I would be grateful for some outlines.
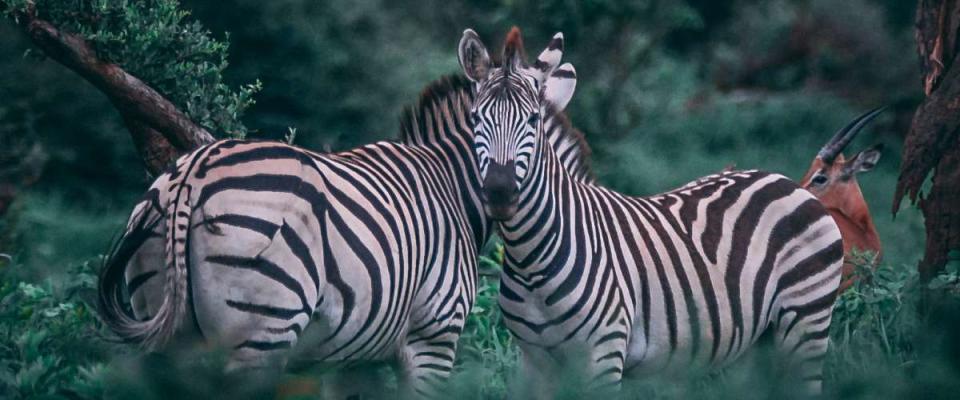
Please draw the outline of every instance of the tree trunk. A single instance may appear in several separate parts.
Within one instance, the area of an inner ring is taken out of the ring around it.
[[[926,235],[927,239],[924,257],[919,266],[920,277],[926,281],[935,277],[949,260],[952,250],[960,249],[960,150],[960,136],[955,135],[955,140],[950,146],[951,150],[943,155],[936,166],[930,191],[926,198],[920,200],[920,207],[925,218]]]
[[[922,280],[929,280],[942,270],[953,250],[960,249],[960,134],[960,69],[957,65],[957,40],[960,24],[960,0],[919,0],[917,13],[916,36],[922,73],[922,82],[926,97],[915,113],[911,127],[905,140],[899,179],[894,199],[893,212],[896,213],[904,196],[919,204],[925,220],[926,234],[926,247],[924,257],[918,267]],[[921,192],[924,181],[933,173],[931,189],[926,196]]]
[[[62,31],[49,22],[38,17],[34,5],[29,2],[24,11],[16,13],[16,18],[22,30],[44,54],[77,73],[105,94],[120,113],[148,171],[155,176],[180,155],[213,141],[214,137],[207,130],[196,124],[175,105],[151,87],[116,64],[107,62],[100,58],[91,44],[78,35]]]

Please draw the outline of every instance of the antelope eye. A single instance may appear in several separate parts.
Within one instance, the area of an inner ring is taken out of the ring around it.
[[[535,125],[539,122],[540,118],[540,117],[539,113],[534,113],[532,114],[531,114],[527,122],[530,125]]]
[[[818,175],[814,177],[813,177],[811,181],[813,184],[817,185],[821,185],[825,184],[828,180],[828,178],[824,175]]]

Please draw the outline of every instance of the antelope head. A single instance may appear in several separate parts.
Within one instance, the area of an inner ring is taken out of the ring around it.
[[[881,250],[879,239],[866,202],[857,181],[857,174],[872,170],[881,156],[882,145],[875,145],[860,152],[848,159],[842,153],[862,128],[883,111],[881,107],[859,116],[838,132],[824,145],[815,158],[800,183],[802,187],[814,194],[828,210],[840,229],[844,244],[844,251],[848,262],[851,249],[871,251],[879,255]],[[844,265],[844,288],[849,285],[848,279],[853,269],[852,265]]]

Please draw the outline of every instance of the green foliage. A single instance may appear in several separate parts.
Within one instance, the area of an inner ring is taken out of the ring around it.
[[[215,31],[230,31],[231,66],[226,72],[232,82],[246,82],[262,78],[265,87],[257,96],[257,107],[252,108],[246,120],[258,136],[281,140],[290,125],[299,129],[298,144],[317,149],[343,149],[380,139],[397,137],[397,118],[404,105],[414,103],[419,92],[427,83],[457,68],[456,58],[451,56],[457,38],[450,38],[449,44],[439,41],[429,25],[414,23],[408,15],[408,11],[392,2],[363,0],[357,1],[338,0],[323,2],[300,0],[236,0],[227,7],[215,2],[183,1],[198,19]]]
[[[199,22],[187,20],[189,13],[181,9],[178,0],[85,0],[79,1],[41,0],[35,2],[38,15],[61,29],[78,34],[92,43],[100,56],[110,62],[116,63],[160,92],[181,108],[191,119],[210,130],[241,138],[248,131],[241,120],[244,111],[254,102],[252,97],[261,87],[259,81],[252,84],[242,85],[235,92],[223,82],[223,71],[227,68],[228,41],[217,41]],[[23,10],[28,0],[5,0],[0,3],[8,14]]]
[[[131,196],[114,200],[107,196],[97,196],[98,207],[85,207],[76,205],[72,198],[62,193],[50,193],[45,195],[34,192],[21,193],[18,200],[19,206],[15,214],[6,216],[4,221],[16,224],[11,239],[6,250],[16,259],[24,264],[20,277],[33,281],[42,279],[52,272],[54,278],[59,279],[65,276],[62,266],[71,262],[65,260],[77,260],[88,259],[106,251],[109,247],[112,239],[122,231],[127,213],[126,207],[136,201],[136,197]]]
[[[827,359],[826,379],[833,382],[833,391],[836,397],[849,398],[899,398],[919,396],[933,398],[946,398],[960,388],[960,377],[955,350],[950,347],[960,329],[957,313],[960,302],[960,277],[955,270],[946,272],[925,285],[920,283],[914,266],[882,264],[875,271],[862,264],[856,268],[862,278],[840,297],[834,311],[831,329],[831,350]]]
[[[587,136],[596,153],[596,170],[600,182],[628,194],[648,195],[672,189],[701,176],[720,171],[729,166],[739,169],[759,169],[783,174],[794,179],[801,178],[824,142],[864,109],[820,92],[725,93],[705,87],[694,68],[676,59],[664,57],[651,62],[647,78],[623,84],[631,94],[624,101],[639,110],[635,118],[643,122],[619,137],[608,138],[588,131]],[[888,145],[876,169],[857,178],[872,213],[884,247],[884,258],[897,266],[917,261],[916,249],[923,247],[921,214],[914,209],[903,210],[894,221],[883,211],[892,200],[892,189],[896,185],[899,143],[888,137],[878,137],[879,129],[891,115],[883,115],[845,150],[849,155],[879,141]],[[601,97],[602,93],[590,93],[586,97]]]
[[[506,390],[511,375],[517,366],[518,351],[511,335],[504,327],[498,302],[499,290],[499,274],[503,260],[503,245],[498,241],[492,241],[480,259],[480,269],[481,273],[476,302],[462,334],[458,350],[457,366],[453,380],[459,394],[458,398],[494,398]]]
[[[7,266],[0,272],[0,354],[0,392],[18,398],[68,398],[72,396],[97,397],[101,390],[94,380],[103,367],[98,360],[104,359],[103,344],[98,338],[98,325],[92,308],[79,297],[81,293],[95,288],[96,276],[93,272],[95,263],[90,262],[71,268],[68,285],[32,284],[12,279],[13,267]]]
[[[904,266],[895,267],[891,264],[883,263],[875,270],[866,262],[857,264],[856,273],[861,278],[840,297],[836,306],[831,329],[834,349],[831,359],[835,366],[870,368],[873,363],[883,361],[900,364],[914,360],[916,356],[913,344],[919,339],[923,326],[918,314],[921,287],[915,268]],[[869,358],[878,356],[885,357],[879,360]],[[840,374],[849,371],[835,371]]]

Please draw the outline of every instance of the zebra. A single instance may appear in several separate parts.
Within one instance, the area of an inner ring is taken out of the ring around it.
[[[392,361],[398,366],[402,390],[410,395],[435,396],[437,383],[451,373],[458,338],[473,303],[477,284],[477,253],[490,234],[492,225],[481,209],[480,184],[473,148],[472,129],[467,119],[474,94],[472,84],[463,76],[452,76],[433,83],[424,90],[417,105],[406,110],[401,121],[401,142],[378,142],[345,152],[320,154],[278,142],[224,140],[202,147],[180,158],[172,170],[158,177],[132,212],[125,231],[106,263],[99,281],[99,307],[102,319],[122,339],[141,344],[146,350],[165,350],[172,339],[197,338],[230,348],[227,369],[248,369],[281,363],[303,334],[314,333],[307,352],[311,360],[348,367],[362,361]],[[591,177],[585,156],[590,150],[559,109],[549,120],[551,141],[564,153],[573,173],[588,181]]]
[[[755,171],[731,171],[704,177],[677,189],[649,197],[630,197],[592,183],[575,180],[561,167],[555,151],[546,143],[540,119],[556,98],[569,99],[575,86],[576,72],[570,63],[559,65],[563,49],[563,34],[557,33],[532,65],[527,63],[519,29],[515,27],[507,34],[500,67],[490,64],[486,48],[472,29],[464,31],[458,51],[461,68],[478,89],[471,113],[486,214],[496,221],[506,250],[500,281],[499,303],[505,324],[520,345],[522,375],[532,396],[550,398],[559,373],[573,366],[585,373],[592,388],[619,389],[623,377],[662,371],[684,371],[691,367],[718,368],[735,360],[767,330],[778,349],[784,352],[806,391],[820,392],[822,383],[822,363],[828,344],[828,327],[839,282],[843,251],[839,230],[822,205],[808,192],[781,175]],[[559,85],[544,78],[558,76],[566,80]]]

